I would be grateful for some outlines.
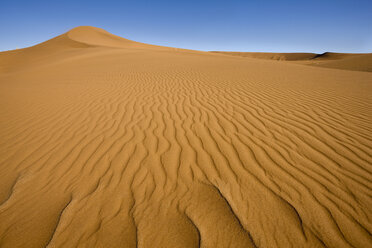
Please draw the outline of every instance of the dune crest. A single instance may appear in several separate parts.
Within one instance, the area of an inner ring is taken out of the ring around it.
[[[43,43],[29,48],[0,53],[0,248],[73,247],[209,248],[244,247],[260,248],[283,247],[369,247],[372,242],[372,156],[372,97],[372,73],[327,69],[290,63],[146,45],[112,35],[103,30],[90,27],[79,27]]]
[[[115,47],[118,48],[126,48],[130,47],[135,48],[159,48],[159,46],[150,45],[126,39],[112,34],[102,29],[94,27],[88,26],[81,26],[74,28],[67,32],[66,35],[71,40],[85,44],[89,46]]]

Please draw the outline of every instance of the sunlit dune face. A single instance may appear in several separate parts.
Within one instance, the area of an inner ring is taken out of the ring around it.
[[[34,47],[0,53],[0,247],[204,247],[370,247],[371,241],[372,124],[371,111],[372,73],[355,71],[356,59],[364,60],[362,67],[368,69],[369,57],[352,57],[325,61],[338,69],[310,66],[292,61],[275,61],[243,56],[169,48],[139,43],[115,36],[101,29],[90,27],[80,27]],[[316,55],[302,54],[300,60],[309,59]]]

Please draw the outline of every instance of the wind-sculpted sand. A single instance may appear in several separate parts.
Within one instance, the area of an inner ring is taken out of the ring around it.
[[[147,45],[123,39],[92,27],[81,27],[34,47],[0,53],[0,247],[147,247],[154,248],[196,247],[211,248],[222,247],[370,247],[372,243],[372,156],[372,73],[331,69],[281,62]]]

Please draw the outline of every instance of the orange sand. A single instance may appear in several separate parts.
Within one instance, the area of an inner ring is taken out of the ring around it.
[[[65,34],[33,47],[0,53],[0,248],[28,247],[147,247],[152,248],[201,247],[205,248],[248,247],[371,247],[372,217],[372,73],[325,68],[300,64],[148,45],[124,39],[92,27],[78,27]],[[349,69],[358,65],[359,57],[350,57],[339,60],[324,60],[327,67]]]

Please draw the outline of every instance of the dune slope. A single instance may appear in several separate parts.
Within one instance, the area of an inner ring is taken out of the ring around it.
[[[0,53],[0,210],[0,247],[204,247],[369,247],[372,242],[372,167],[372,98],[372,73],[336,70],[286,63],[146,45],[117,37],[95,28],[81,27],[32,48]]]

